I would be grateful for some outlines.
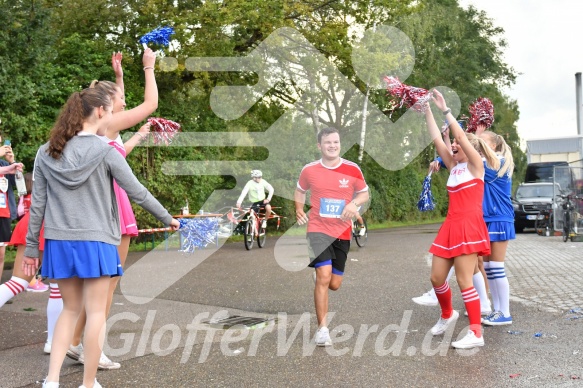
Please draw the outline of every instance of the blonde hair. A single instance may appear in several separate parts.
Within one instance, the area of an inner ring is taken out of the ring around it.
[[[504,159],[504,162],[498,171],[497,175],[501,177],[505,175],[512,176],[514,168],[514,164],[511,149],[507,144],[502,136],[495,133],[491,131],[485,131],[479,136],[492,143],[496,145],[494,151]]]
[[[489,168],[496,170],[500,169],[500,161],[495,153],[488,145],[484,140],[472,133],[466,133],[467,138],[476,151],[477,151],[486,159],[486,163]]]

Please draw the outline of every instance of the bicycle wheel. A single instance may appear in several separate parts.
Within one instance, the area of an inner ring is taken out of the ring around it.
[[[254,220],[250,218],[246,221],[244,233],[244,239],[245,247],[248,251],[249,250],[253,247],[254,239],[254,228],[253,224]]]
[[[365,228],[365,232],[363,236],[360,235],[360,230],[355,229],[354,236],[356,242],[359,247],[363,247],[366,245],[368,238],[368,228],[366,220],[363,219],[364,224]]]
[[[563,225],[563,242],[567,242],[569,238],[570,232],[570,215],[568,210],[566,210],[564,214]]]
[[[259,232],[257,238],[258,247],[262,249],[265,245],[266,239],[266,228],[259,226]],[[260,225],[261,225],[262,221],[263,220],[259,220]]]

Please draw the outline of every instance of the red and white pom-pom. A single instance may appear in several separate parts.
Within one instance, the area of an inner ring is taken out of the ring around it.
[[[388,93],[392,96],[399,100],[397,107],[400,108],[404,106],[407,108],[412,108],[417,111],[423,113],[425,110],[425,105],[431,98],[431,93],[424,89],[403,84],[397,77],[387,76],[384,79]]]
[[[170,144],[174,136],[179,132],[181,128],[180,124],[173,121],[162,118],[150,118],[147,120],[152,126],[153,131],[151,133],[153,137],[154,141],[156,145],[163,143],[166,145]]]
[[[494,108],[492,102],[487,98],[483,97],[479,97],[475,102],[470,105],[469,110],[471,116],[468,122],[468,128],[466,132],[475,133],[479,125],[483,125],[487,128],[490,128],[494,121]]]

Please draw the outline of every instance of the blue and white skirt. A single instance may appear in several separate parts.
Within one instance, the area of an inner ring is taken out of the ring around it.
[[[98,278],[104,276],[114,277],[123,275],[123,270],[116,246],[108,243],[92,241],[54,240],[46,239],[41,272],[42,276],[54,279],[63,279],[76,277],[81,278]]]
[[[515,239],[515,231],[514,222],[495,221],[491,222],[486,223],[488,230],[490,242],[498,242],[511,240]]]

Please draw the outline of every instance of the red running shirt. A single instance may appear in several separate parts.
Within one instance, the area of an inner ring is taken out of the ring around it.
[[[369,190],[363,175],[358,165],[342,158],[339,164],[332,168],[324,166],[320,160],[307,164],[302,170],[297,185],[298,190],[302,192],[310,191],[310,202],[311,206],[307,231],[323,233],[329,236],[345,240],[351,240],[351,220],[343,221],[337,217],[342,211],[343,207],[351,201],[357,193]]]

